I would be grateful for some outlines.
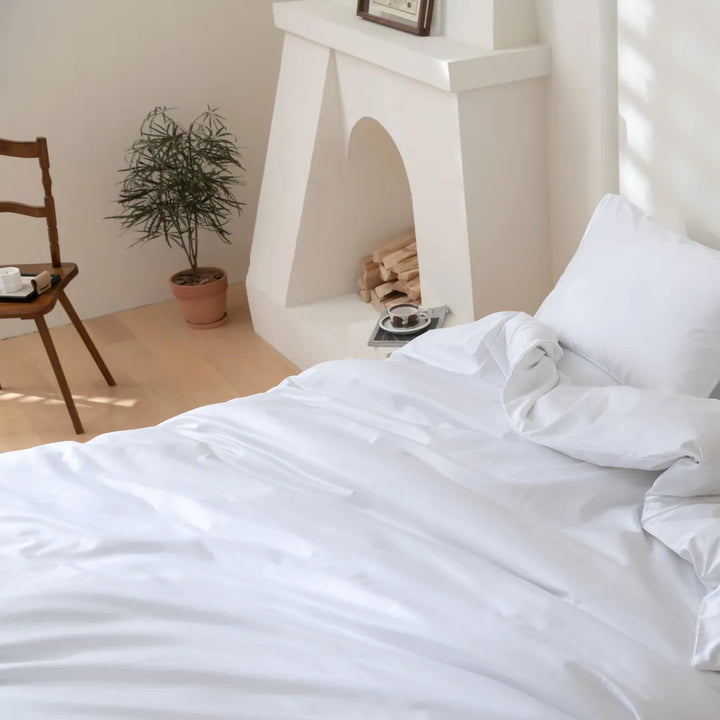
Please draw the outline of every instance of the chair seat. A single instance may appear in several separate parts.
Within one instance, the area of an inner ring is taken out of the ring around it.
[[[30,319],[50,312],[54,307],[58,298],[58,294],[78,273],[78,268],[76,264],[63,262],[60,268],[54,267],[51,263],[39,264],[21,264],[13,266],[19,268],[22,274],[36,274],[46,271],[52,274],[60,275],[60,281],[51,288],[30,302],[0,302],[0,318],[11,318]]]

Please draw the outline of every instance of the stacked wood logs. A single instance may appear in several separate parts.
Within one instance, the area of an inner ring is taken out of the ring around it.
[[[358,281],[358,293],[365,302],[371,303],[379,311],[396,304],[406,302],[421,304],[421,294],[417,248],[414,230],[394,238],[375,249],[371,255],[362,259],[360,265],[360,277]]]

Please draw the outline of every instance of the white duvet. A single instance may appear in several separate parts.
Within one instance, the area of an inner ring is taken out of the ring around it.
[[[720,673],[698,670],[718,661],[718,606],[708,594],[718,585],[717,437],[718,403],[614,388],[575,387],[556,370],[559,353],[551,333],[524,315],[502,314],[468,326],[429,333],[386,362],[347,361],[319,366],[262,395],[197,410],[153,428],[103,436],[83,445],[63,443],[0,456],[0,718],[16,720],[274,720],[321,719],[553,720],[557,718],[677,720],[720,719]],[[656,446],[663,458],[647,462]]]

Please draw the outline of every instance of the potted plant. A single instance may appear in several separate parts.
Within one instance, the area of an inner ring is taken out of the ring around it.
[[[223,243],[231,243],[227,225],[234,212],[241,213],[244,203],[237,201],[233,188],[242,181],[238,174],[244,171],[241,153],[217,109],[209,107],[185,127],[170,116],[168,107],[157,107],[146,116],[141,125],[139,137],[128,150],[118,201],[122,211],[110,218],[121,220],[123,229],[137,230],[140,235],[134,244],[145,243],[160,237],[171,247],[176,244],[185,253],[189,267],[174,274],[170,279],[172,293],[179,303],[188,325],[194,328],[208,328],[220,326],[227,320],[226,306],[227,274],[223,269],[198,265],[200,231],[209,231],[218,236]]]

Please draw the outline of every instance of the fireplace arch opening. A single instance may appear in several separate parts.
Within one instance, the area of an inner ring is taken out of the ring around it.
[[[390,238],[414,227],[412,197],[405,165],[396,144],[381,123],[371,117],[364,117],[356,123],[351,132],[348,144],[347,156],[351,203],[350,212],[350,223],[354,236],[353,244],[355,248],[354,257],[356,261]]]
[[[413,204],[407,171],[399,150],[391,135],[379,121],[367,116],[359,119],[351,128],[343,130],[344,124],[336,121],[325,142],[316,149],[309,177],[301,225],[297,240],[288,294],[288,305],[296,307],[357,292],[359,261],[391,238],[413,229]]]
[[[355,245],[359,262],[355,275],[357,292],[361,299],[379,311],[398,303],[421,301],[418,255],[414,232],[413,199],[407,172],[400,152],[388,131],[375,119],[364,117],[353,128],[348,145],[348,165],[353,203],[351,224],[356,235]]]

